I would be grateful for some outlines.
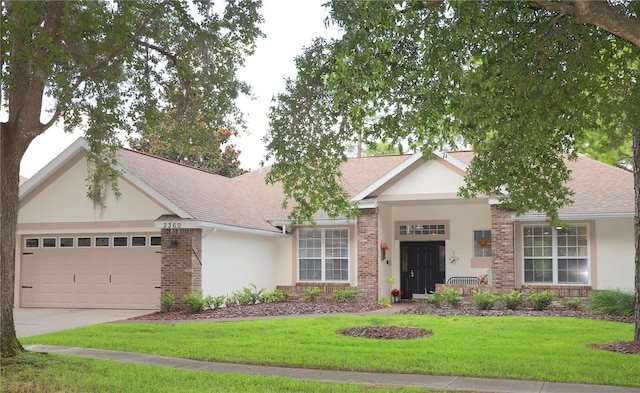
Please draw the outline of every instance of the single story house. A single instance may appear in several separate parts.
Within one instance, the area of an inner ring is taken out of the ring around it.
[[[328,295],[335,289],[357,289],[359,299],[372,301],[389,296],[392,288],[401,289],[404,298],[421,297],[445,284],[503,292],[527,286],[538,289],[553,289],[558,296],[586,296],[592,289],[634,289],[634,194],[632,173],[583,157],[568,164],[573,172],[574,203],[560,211],[569,228],[557,228],[549,224],[544,215],[535,213],[519,216],[500,208],[495,198],[462,199],[457,195],[473,153],[455,152],[424,158],[421,154],[354,158],[343,165],[343,185],[362,210],[357,220],[331,219],[319,213],[316,226],[306,225],[293,227],[282,207],[283,193],[279,186],[265,184],[266,167],[235,178],[226,178],[139,152],[122,149],[117,154],[120,199],[109,193],[104,209],[96,209],[87,197],[87,143],[82,137],[20,187],[16,258],[16,307],[121,308],[158,309],[161,294],[172,293],[180,301],[186,293],[202,289],[206,295],[228,295],[252,284],[259,288],[288,290],[295,296],[305,289],[319,287]]]

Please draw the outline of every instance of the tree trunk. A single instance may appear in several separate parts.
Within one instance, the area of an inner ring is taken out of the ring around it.
[[[635,234],[635,309],[634,318],[635,324],[634,337],[634,341],[640,341],[640,126],[634,130],[633,155],[633,167],[634,179],[635,201],[635,218],[634,222]]]
[[[13,314],[14,302],[16,236],[19,187],[19,168],[21,159],[28,145],[15,131],[11,126],[3,122],[0,126],[0,237],[1,241],[0,260],[0,302],[1,356],[6,357],[14,356],[24,350],[16,336]]]

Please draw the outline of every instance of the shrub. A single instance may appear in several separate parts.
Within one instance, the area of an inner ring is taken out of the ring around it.
[[[439,293],[432,293],[427,295],[426,299],[428,303],[432,304],[435,308],[441,308],[443,300],[444,300],[444,295]]]
[[[459,307],[461,300],[461,296],[459,292],[455,289],[453,288],[443,287],[444,289],[442,295],[444,298],[452,307],[457,308]]]
[[[387,307],[391,307],[391,304],[389,299],[385,297],[380,297],[377,302],[377,303]]]
[[[207,297],[203,297],[203,292],[201,289],[200,291],[191,293],[184,296],[185,303],[189,312],[192,313],[198,313],[203,311],[211,307],[214,302],[213,296],[208,295]]]
[[[498,299],[507,309],[511,310],[515,310],[521,305],[523,300],[522,298],[523,294],[518,291],[514,290],[508,294],[502,294]]]
[[[308,302],[315,302],[320,295],[321,293],[321,289],[317,287],[311,290],[304,290],[302,293]]]
[[[344,303],[348,301],[352,301],[356,299],[357,294],[356,290],[351,289],[349,290],[334,290],[333,293],[333,298],[336,303]]]
[[[568,300],[570,299],[566,299],[562,301],[563,306],[564,306],[574,311],[577,310],[582,302],[582,300],[580,299],[574,299]]]
[[[626,292],[619,289],[611,290],[595,291],[591,293],[588,305],[588,309],[596,313],[611,315],[622,315],[631,316],[634,314],[635,304],[635,296],[633,292]]]
[[[226,304],[226,296],[222,295],[214,297],[213,297],[211,302],[210,307],[214,309],[218,309],[224,304]]]
[[[232,296],[227,296],[226,300],[225,301],[225,305],[226,307],[230,307],[237,306],[238,304],[238,300],[235,294],[230,295]]]
[[[290,294],[289,292],[280,290],[281,289],[275,289],[274,291],[268,292],[263,295],[263,301],[269,303],[281,302],[285,302],[288,301]]]
[[[489,292],[485,292],[481,293],[477,291],[473,290],[472,292],[473,296],[473,300],[472,300],[474,304],[478,310],[491,310],[498,299],[498,297],[496,294]]]
[[[263,294],[265,290],[264,288],[258,290],[255,284],[250,284],[250,288],[246,287],[242,288],[242,290],[234,292],[233,294],[236,298],[239,305],[251,305],[259,303],[263,301]]]
[[[161,309],[166,312],[171,312],[176,301],[176,299],[174,295],[170,293],[168,293],[161,297],[160,301],[161,305]]]
[[[554,292],[546,290],[539,293],[535,292],[531,292],[528,296],[527,301],[533,306],[534,310],[541,311],[546,309],[552,302],[555,298]]]

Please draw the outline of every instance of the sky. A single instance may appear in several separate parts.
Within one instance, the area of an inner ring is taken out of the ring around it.
[[[268,126],[267,116],[272,96],[284,91],[284,78],[295,76],[295,68],[294,57],[302,53],[302,48],[311,44],[313,38],[318,36],[333,37],[337,35],[336,28],[326,29],[323,24],[328,12],[321,6],[326,0],[265,0],[261,9],[265,22],[261,24],[261,28],[266,37],[258,40],[254,55],[246,60],[245,67],[239,70],[239,78],[246,81],[252,86],[255,100],[244,98],[238,100],[239,107],[244,111],[248,127],[248,133],[235,137],[231,141],[241,153],[240,160],[242,169],[253,170],[258,168],[265,155],[264,144],[262,140]],[[57,124],[35,139],[26,152],[21,163],[20,174],[29,179],[83,134],[82,132],[71,134],[64,133],[61,126]]]

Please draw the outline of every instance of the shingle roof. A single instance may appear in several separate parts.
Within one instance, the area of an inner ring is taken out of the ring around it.
[[[583,155],[579,155],[576,161],[565,160],[566,165],[572,172],[572,178],[567,185],[575,194],[572,198],[574,203],[561,209],[559,214],[577,214],[590,215],[613,214],[633,214],[635,210],[635,199],[633,174],[629,171],[600,162]],[[450,152],[448,154],[468,165],[475,154],[471,151]]]

